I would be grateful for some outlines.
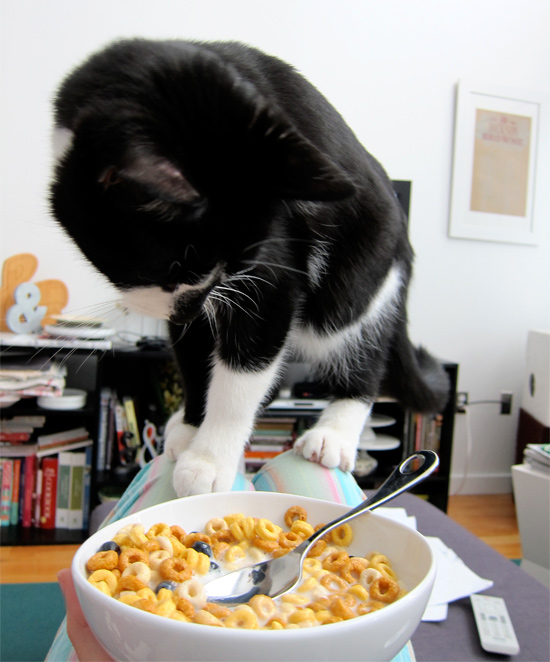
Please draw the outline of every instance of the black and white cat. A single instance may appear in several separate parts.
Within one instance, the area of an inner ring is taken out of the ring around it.
[[[242,451],[260,407],[272,393],[287,358],[291,354],[315,365],[333,400],[316,425],[296,442],[296,450],[308,459],[345,470],[353,469],[360,432],[381,389],[418,411],[439,411],[446,402],[448,387],[445,371],[425,350],[412,348],[406,331],[406,298],[412,260],[404,215],[383,169],[364,148],[328,101],[288,64],[241,44],[132,40],[118,42],[98,53],[69,75],[60,87],[55,104],[57,162],[51,194],[53,214],[89,261],[120,290],[126,307],[166,320],[185,388],[184,412],[173,416],[167,425],[165,451],[175,462],[174,487],[179,496],[231,489]]]

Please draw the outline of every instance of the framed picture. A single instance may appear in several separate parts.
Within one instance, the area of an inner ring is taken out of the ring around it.
[[[476,84],[461,80],[458,87],[451,204],[449,233],[451,237],[535,245],[539,243],[540,223],[550,221],[548,211],[548,183],[550,179],[549,154],[548,98],[543,94]]]

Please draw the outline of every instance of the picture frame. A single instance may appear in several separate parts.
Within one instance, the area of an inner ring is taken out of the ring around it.
[[[548,204],[547,183],[550,179],[549,149],[548,97],[542,93],[479,84],[466,80],[459,80],[457,96],[449,234],[452,238],[480,240],[521,244],[536,246],[540,241],[541,222],[548,217]]]

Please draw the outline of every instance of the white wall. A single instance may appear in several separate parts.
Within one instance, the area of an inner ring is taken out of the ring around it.
[[[460,78],[548,93],[550,87],[550,60],[548,44],[550,5],[546,0],[268,0],[20,0],[1,0],[2,112],[0,156],[1,243],[0,260],[18,252],[31,251],[41,260],[37,278],[62,278],[70,288],[69,310],[83,309],[113,299],[113,292],[85,265],[48,219],[46,196],[49,173],[50,99],[61,77],[91,51],[119,36],[136,36],[242,40],[292,62],[325,93],[346,118],[366,147],[383,163],[392,178],[413,180],[410,230],[418,261],[409,306],[411,336],[440,356],[460,363],[459,388],[475,399],[498,399],[501,389],[514,391],[513,416],[500,416],[496,405],[481,405],[472,409],[471,424],[473,444],[467,479],[462,481],[466,457],[465,416],[457,417],[453,471],[455,485],[462,483],[463,492],[509,491],[527,334],[529,328],[550,328],[550,219],[543,217],[543,242],[537,247],[449,239],[448,228],[454,118],[455,86]]]

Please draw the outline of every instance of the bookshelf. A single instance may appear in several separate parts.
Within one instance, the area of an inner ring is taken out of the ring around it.
[[[58,343],[53,346],[2,346],[1,361],[19,364],[24,368],[33,357],[40,356],[46,362],[51,358],[66,368],[65,387],[86,391],[86,404],[78,409],[46,409],[38,406],[37,398],[24,398],[9,407],[1,407],[0,412],[2,419],[10,420],[16,417],[43,417],[44,424],[35,429],[31,437],[31,442],[36,440],[38,436],[54,435],[84,427],[93,442],[97,437],[98,394],[101,375],[101,366],[100,361],[102,354],[93,348],[66,347]],[[0,526],[0,545],[25,545],[78,544],[85,540],[88,534],[86,522],[89,517],[91,505],[91,497],[96,491],[95,474],[93,470],[94,458],[96,449],[95,444],[85,446],[84,440],[81,447],[73,449],[74,453],[85,453],[88,447],[91,451],[91,458],[89,454],[90,471],[83,470],[89,475],[87,491],[90,496],[86,501],[89,505],[81,510],[82,524],[75,525],[73,520],[70,526],[81,526],[81,528],[40,528],[34,523],[30,526],[23,526],[22,522]],[[60,457],[56,451],[47,458]],[[18,458],[15,453],[6,458]],[[58,451],[67,451],[61,446]],[[24,480],[19,486],[24,489]]]
[[[125,466],[115,456],[111,466],[102,468],[99,463],[99,449],[102,389],[107,387],[121,399],[125,395],[134,402],[139,431],[143,430],[145,420],[152,422],[160,431],[170,412],[171,402],[164,391],[167,382],[174,386],[176,372],[170,351],[165,348],[122,349],[46,347],[39,350],[46,356],[55,356],[67,366],[66,387],[84,389],[88,395],[86,405],[80,410],[46,410],[38,407],[34,398],[24,400],[0,410],[2,418],[24,415],[41,415],[47,419],[40,435],[85,426],[94,440],[92,461],[90,510],[100,503],[99,493],[109,491],[115,496],[125,489],[139,468],[134,461]],[[377,463],[376,469],[367,475],[355,475],[359,484],[364,490],[377,488],[400,460],[414,450],[415,413],[404,410],[396,401],[382,398],[373,406],[373,415],[391,421],[379,431],[397,440],[395,447],[389,450],[367,450]],[[291,440],[314,423],[327,402],[301,398],[292,400],[277,400],[262,413],[262,429],[256,429],[257,441],[269,452],[268,444],[291,446]],[[457,364],[444,362],[451,381],[451,395],[446,409],[441,413],[438,430],[440,465],[438,472],[426,480],[416,491],[446,512],[454,425],[454,408],[458,368]],[[87,536],[87,530],[26,528],[20,524],[0,527],[0,543],[4,545],[59,544],[81,543]],[[23,363],[38,350],[34,347],[3,347],[2,356],[17,357]],[[273,433],[272,421],[278,421],[280,439],[272,441],[265,438]],[[254,457],[252,463],[261,466],[261,458]]]
[[[379,463],[375,471],[367,476],[356,476],[357,481],[362,489],[376,489],[402,459],[419,448],[429,448],[431,442],[427,442],[429,431],[434,417],[426,415],[419,417],[416,413],[404,409],[395,401],[382,399],[373,406],[373,414],[390,417],[396,421],[392,425],[384,428],[384,433],[400,440],[400,446],[393,450],[369,450],[368,453]],[[446,407],[437,417],[437,440],[431,449],[439,454],[440,463],[437,471],[411,491],[425,498],[444,512],[447,511],[453,438],[458,367],[456,363],[444,361],[443,365],[450,379],[451,390]],[[427,431],[427,435],[417,434],[419,422],[421,425],[420,432]],[[422,441],[420,445],[415,448],[415,444]]]
[[[435,440],[430,440],[431,448],[438,453],[440,460],[438,470],[412,491],[426,499],[443,511],[447,510],[454,427],[454,422],[458,368],[456,363],[444,361],[443,365],[450,379],[451,390],[448,402],[444,410],[435,417],[428,415],[420,417],[414,412],[406,410],[396,400],[381,397],[373,405],[372,418],[385,423],[374,429],[387,443],[380,443],[380,448],[376,450],[376,443],[368,446],[368,455],[376,461],[377,467],[366,475],[355,474],[359,487],[366,490],[377,489],[397,465],[407,456],[420,448],[430,447],[427,442],[432,424],[432,419],[437,418],[437,434]],[[293,416],[297,421],[297,433],[312,426],[328,402],[323,400],[292,399],[277,401],[265,411],[265,415],[275,418]],[[391,439],[396,441],[390,444]]]

